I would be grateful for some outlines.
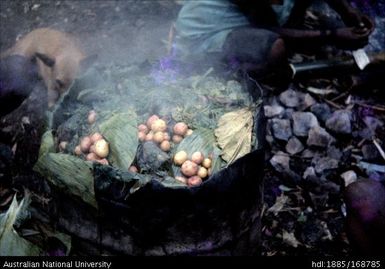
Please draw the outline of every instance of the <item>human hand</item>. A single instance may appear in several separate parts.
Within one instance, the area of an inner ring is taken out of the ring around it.
[[[368,16],[361,13],[355,10],[352,10],[348,12],[343,16],[343,19],[346,25],[350,27],[354,27],[359,31],[368,31],[368,35],[369,35],[373,32],[375,25],[374,21]]]
[[[333,42],[339,47],[345,49],[356,49],[364,47],[368,42],[368,37],[370,33],[370,29],[364,29],[353,27],[347,27],[345,28],[340,28],[335,30],[332,35]]]

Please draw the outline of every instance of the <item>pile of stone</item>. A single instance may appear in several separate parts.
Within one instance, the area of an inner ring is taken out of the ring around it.
[[[381,174],[383,168],[382,164],[384,160],[380,154],[379,148],[373,142],[373,138],[376,132],[384,127],[384,122],[372,115],[357,115],[361,110],[348,100],[345,105],[331,106],[324,102],[315,100],[319,97],[291,87],[277,96],[268,98],[265,102],[264,111],[268,119],[266,140],[270,146],[268,157],[271,165],[276,172],[296,185],[309,185],[314,186],[323,192],[327,191],[335,193],[339,193],[341,186],[350,184],[360,177],[372,177]],[[381,147],[381,140],[378,144]]]

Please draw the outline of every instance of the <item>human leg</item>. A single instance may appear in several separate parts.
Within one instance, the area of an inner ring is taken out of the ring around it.
[[[279,67],[287,61],[286,56],[286,50],[284,41],[275,33],[267,30],[249,27],[232,30],[227,39],[223,48],[223,58],[229,67],[235,70],[246,72],[257,79],[262,79],[267,77],[279,69]]]

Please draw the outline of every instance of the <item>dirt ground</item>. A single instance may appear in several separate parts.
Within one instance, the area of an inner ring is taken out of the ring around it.
[[[93,0],[62,1],[40,0],[25,1],[21,0],[5,0],[0,2],[0,52],[11,46],[18,38],[36,28],[43,27],[49,27],[71,33],[79,38],[89,54],[97,53],[99,63],[106,63],[113,62],[120,64],[140,63],[146,60],[153,60],[166,53],[164,40],[167,40],[169,30],[181,6],[174,1],[131,0],[127,1]]]

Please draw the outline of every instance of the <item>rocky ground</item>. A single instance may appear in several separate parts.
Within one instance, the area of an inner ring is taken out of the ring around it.
[[[262,255],[270,256],[279,255],[349,255],[351,251],[344,230],[345,211],[342,196],[344,188],[353,181],[364,178],[383,179],[385,172],[385,155],[383,151],[385,138],[385,118],[384,95],[380,93],[373,99],[374,92],[364,97],[360,91],[353,92],[336,78],[320,79],[294,83],[281,92],[267,90],[264,109],[267,119],[267,141],[265,189],[265,202],[262,222],[263,230]],[[165,54],[169,29],[180,7],[176,1],[48,1],[40,0],[22,1],[0,0],[0,52],[9,47],[21,36],[38,27],[51,27],[69,32],[81,38],[88,52],[98,54],[100,64],[107,65],[111,63],[125,66],[155,60]],[[1,205],[2,210],[11,202],[9,193],[2,189]]]
[[[364,178],[380,179],[384,177],[384,155],[382,150],[384,138],[384,107],[360,98],[353,94],[338,98],[334,97],[322,97],[318,94],[314,94],[314,88],[308,87],[293,86],[279,95],[270,98],[265,106],[265,114],[269,118],[267,129],[268,133],[267,138],[271,150],[267,155],[271,169],[266,178],[266,186],[267,198],[272,192],[277,197],[275,201],[266,201],[271,207],[267,206],[264,235],[267,238],[277,237],[276,230],[280,231],[284,243],[293,247],[286,249],[276,248],[270,249],[271,252],[288,253],[302,251],[318,254],[321,248],[324,254],[334,255],[338,253],[344,255],[349,255],[349,249],[344,228],[345,207],[341,195],[346,186],[357,180]],[[286,222],[279,221],[286,218]]]

